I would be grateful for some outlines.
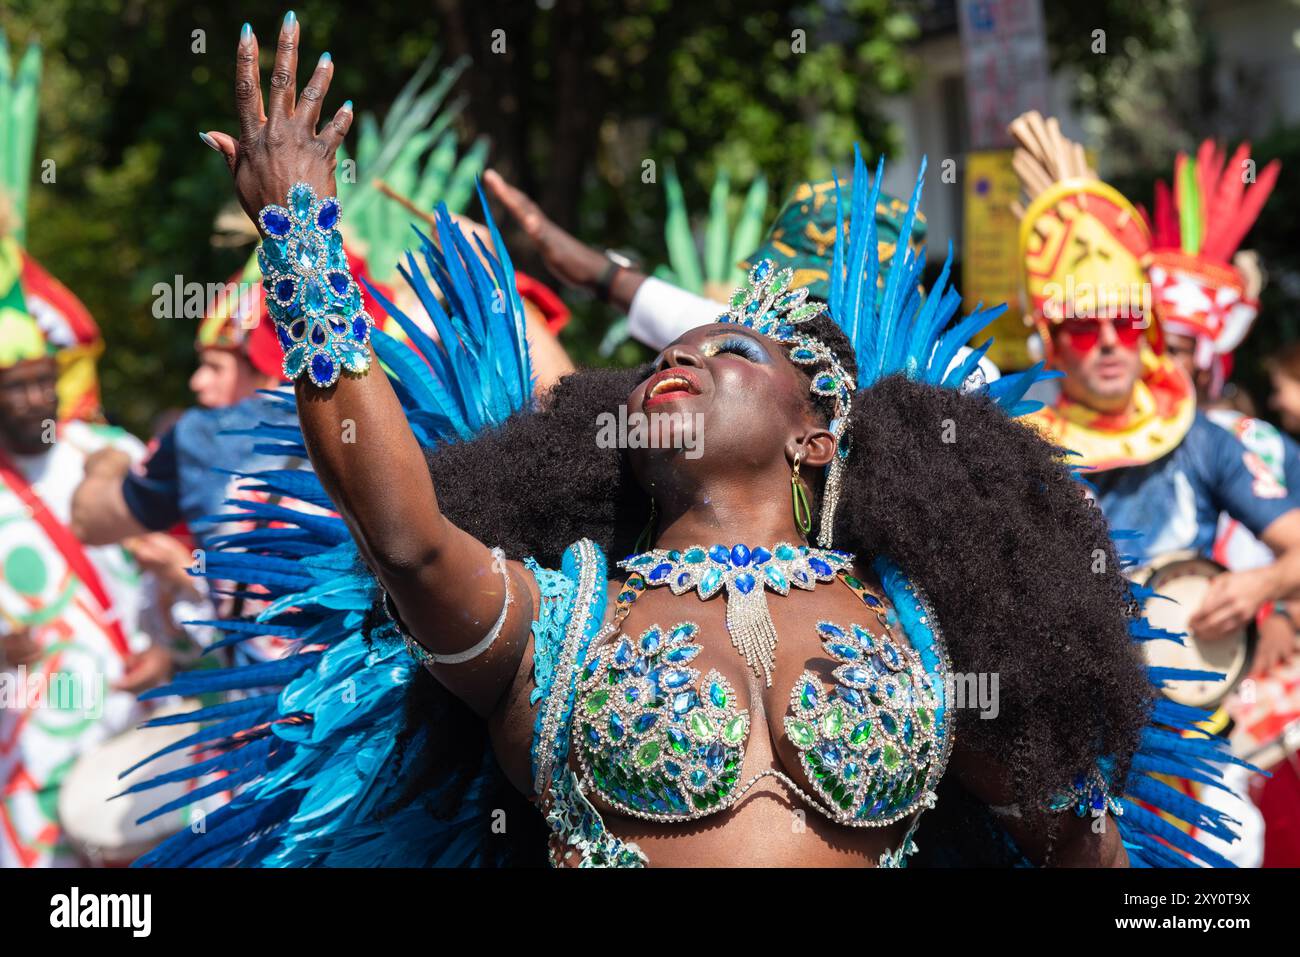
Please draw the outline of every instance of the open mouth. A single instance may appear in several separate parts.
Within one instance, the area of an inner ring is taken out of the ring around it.
[[[648,382],[644,402],[645,406],[701,394],[702,390],[694,374],[687,371],[676,369],[669,369],[655,374]]]

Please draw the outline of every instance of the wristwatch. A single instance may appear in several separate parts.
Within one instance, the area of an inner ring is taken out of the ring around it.
[[[620,270],[634,268],[635,264],[633,260],[627,256],[612,249],[606,249],[603,254],[607,261],[605,268],[595,283],[594,290],[596,297],[603,302],[609,302],[613,280]]]

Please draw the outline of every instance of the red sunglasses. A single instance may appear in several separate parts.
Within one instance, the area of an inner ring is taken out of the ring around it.
[[[1099,342],[1102,322],[1110,322],[1121,345],[1126,348],[1134,348],[1140,341],[1146,330],[1145,321],[1132,317],[1111,319],[1070,319],[1061,323],[1061,328],[1069,340],[1070,346],[1081,353],[1090,352]]]

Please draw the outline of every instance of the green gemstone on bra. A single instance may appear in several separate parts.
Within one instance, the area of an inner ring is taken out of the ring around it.
[[[872,726],[870,720],[864,720],[855,726],[850,735],[849,739],[852,744],[857,745],[865,745],[869,740],[872,733]]]
[[[695,710],[689,718],[689,727],[696,740],[705,741],[711,740],[716,732],[716,727],[711,719],[703,711]]]
[[[930,727],[931,719],[930,713],[928,709],[924,707],[918,707],[916,710],[916,714],[918,721],[922,728],[928,729]]]
[[[844,574],[843,579],[851,588],[860,589],[864,587],[861,581],[852,575]]]
[[[804,721],[795,719],[787,722],[787,732],[792,742],[800,749],[810,748],[815,742],[815,734],[811,725]]]
[[[643,767],[649,767],[653,765],[658,758],[661,752],[661,747],[658,741],[651,740],[644,743],[636,752],[636,759]]]
[[[743,739],[745,727],[744,719],[740,716],[736,716],[727,721],[722,732],[722,737],[725,742],[733,745],[737,744]]]
[[[900,761],[900,757],[899,752],[892,746],[888,745],[884,748],[883,755],[883,763],[886,769],[892,770],[898,766]]]
[[[602,690],[597,690],[587,697],[585,704],[586,709],[589,714],[594,716],[600,712],[608,700],[609,696],[608,691]]]
[[[843,716],[841,708],[837,706],[831,709],[822,719],[822,729],[825,736],[831,738],[835,738],[839,736],[843,728]]]

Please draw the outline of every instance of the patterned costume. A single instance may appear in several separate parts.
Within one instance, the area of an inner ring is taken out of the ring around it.
[[[501,863],[503,851],[484,828],[493,759],[486,751],[473,781],[433,781],[424,796],[443,808],[435,818],[420,803],[390,810],[410,770],[397,742],[405,690],[418,666],[402,647],[397,621],[376,625],[372,610],[384,597],[339,518],[261,508],[287,527],[235,536],[209,560],[209,574],[263,583],[275,600],[257,619],[222,622],[231,642],[270,629],[300,643],[287,659],[219,675],[220,687],[281,687],[281,691],[192,715],[207,726],[191,743],[226,742],[227,750],[201,770],[230,772],[221,784],[241,792],[207,821],[206,835],[179,835],[150,855],[145,863],[175,865],[444,865]],[[629,813],[662,821],[698,817],[726,808],[750,785],[736,778],[748,720],[727,682],[688,667],[699,649],[689,622],[605,642],[621,619],[608,619],[605,559],[593,542],[582,539],[569,548],[559,569],[527,562],[542,597],[534,620],[532,790],[550,825],[552,861],[590,866],[644,864],[645,854],[608,831],[588,796],[594,790]],[[884,558],[877,563],[884,599],[844,572],[850,557],[832,549],[780,544],[771,548],[713,547],[628,558],[629,577],[614,603],[624,609],[648,586],[727,594],[728,627],[753,667],[763,661],[763,595],[843,580],[870,612],[863,625],[819,624],[825,652],[840,664],[833,687],[807,680],[794,688],[785,729],[818,793],[801,795],[815,810],[848,827],[916,820],[933,799],[951,742],[946,714],[906,706],[905,689],[947,670],[940,629],[918,588]],[[495,254],[486,267],[444,213],[437,243],[423,241],[423,260],[452,307],[445,313],[421,276],[412,281],[439,331],[436,343],[389,303],[382,304],[409,335],[410,347],[363,323],[345,295],[318,309],[295,292],[275,307],[279,323],[304,322],[301,374],[328,382],[339,365],[355,368],[356,346],[370,339],[421,443],[467,440],[529,403],[530,377],[521,305],[513,294],[511,262],[489,217]],[[858,157],[850,219],[859,241],[838,243],[830,308],[857,352],[857,384],[835,364],[813,376],[812,388],[846,412],[855,390],[898,372],[937,386],[961,387],[981,354],[952,365],[960,346],[1001,311],[976,312],[944,332],[959,303],[943,278],[925,301],[916,290],[925,259],[909,250],[896,260],[880,296],[873,212],[879,197]],[[1148,771],[1217,777],[1223,743],[1209,738],[1187,746],[1176,734],[1200,713],[1160,701],[1128,780],[1108,782],[1104,768],[1088,769],[1057,807],[1114,813],[1134,864],[1224,863],[1132,799],[1158,803],[1172,795]],[[817,362],[818,342],[801,338],[797,325],[824,308],[790,287],[792,272],[761,261],[732,298],[726,319],[790,345],[793,362]],[[269,240],[332,243],[330,200],[310,203],[296,185],[284,206],[267,207]],[[1034,408],[1022,400],[1038,369],[985,384],[983,392],[1013,415]],[[311,476],[259,475],[268,486],[323,505],[329,501]],[[1230,838],[1230,823],[1193,802],[1175,800],[1176,809],[1210,831]],[[303,453],[301,436],[270,428],[260,433],[285,451]],[[207,686],[211,676],[185,675],[167,693],[189,693]],[[912,850],[911,831],[879,863],[901,865]],[[477,647],[445,660],[470,658],[499,632],[505,614]],[[404,750],[407,757],[438,729],[429,726]],[[1159,637],[1140,620],[1133,624],[1137,641]],[[903,225],[910,229],[919,200],[919,180]],[[879,626],[898,622],[900,639],[886,639]],[[300,285],[321,281],[309,271],[296,273]],[[504,315],[493,310],[499,289],[508,305]],[[1156,683],[1178,676],[1152,672]],[[421,661],[433,657],[411,642]]]

